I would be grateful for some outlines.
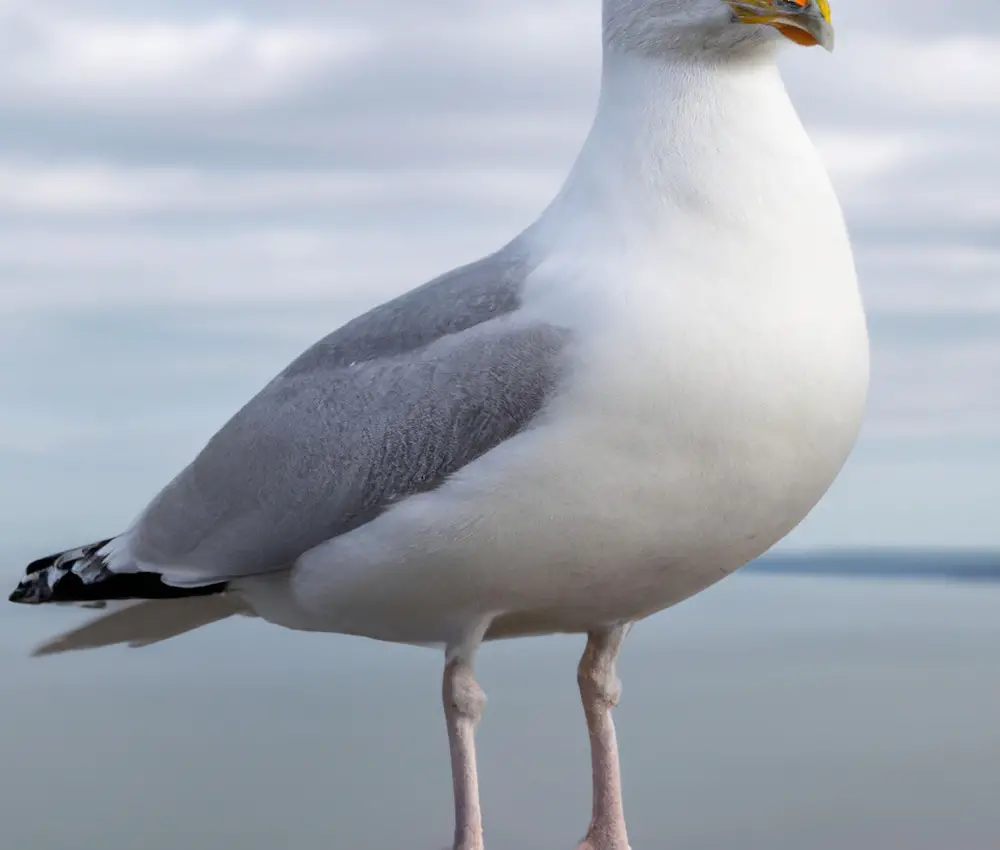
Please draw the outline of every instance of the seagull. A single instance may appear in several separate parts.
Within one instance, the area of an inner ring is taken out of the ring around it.
[[[869,376],[868,334],[847,229],[829,177],[790,100],[776,65],[779,44],[834,46],[827,0],[603,0],[603,76],[593,125],[560,191],[526,229],[487,257],[455,269],[357,317],[307,349],[232,417],[120,535],[33,562],[11,597],[12,602],[107,605],[97,619],[40,647],[40,654],[118,644],[147,645],[241,613],[296,630],[340,633],[443,650],[443,703],[454,783],[455,850],[484,850],[474,735],[486,701],[473,667],[484,641],[561,633],[587,636],[577,675],[592,755],[593,810],[580,850],[628,850],[613,710],[621,697],[615,662],[631,625],[701,592],[770,548],[802,521],[832,484],[852,450],[864,416]]]

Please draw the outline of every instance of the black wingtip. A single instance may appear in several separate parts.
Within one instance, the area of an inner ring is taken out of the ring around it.
[[[41,577],[22,580],[8,598],[8,602],[23,604],[39,604],[44,601],[40,578]]]
[[[26,575],[31,575],[42,571],[53,565],[59,556],[57,555],[51,555],[31,562],[25,569]]]
[[[26,575],[32,575],[43,571],[54,565],[58,561],[64,558],[79,559],[92,556],[115,538],[108,538],[79,548],[63,551],[40,558],[28,564],[25,570]]]
[[[87,585],[77,574],[70,572],[59,575],[50,585],[50,577],[48,572],[35,572],[21,581],[7,599],[12,603],[34,605],[46,603],[84,603],[91,605],[111,600],[132,599],[165,599],[209,595],[220,593],[228,589],[228,582],[190,588],[173,587],[164,583],[159,575],[147,573],[124,574],[120,575],[108,573],[102,581]]]
[[[147,572],[130,572],[116,573],[107,568],[104,558],[98,554],[111,540],[109,539],[39,559],[28,565],[25,576],[8,598],[11,603],[35,605],[46,603],[83,603],[90,606],[110,600],[137,599],[163,599],[207,595],[224,592],[227,588],[226,582],[191,588],[171,586],[165,583],[161,575]]]
[[[52,554],[33,561],[25,568],[25,576],[9,596],[8,601],[12,603],[35,605],[55,601],[61,601],[57,587],[65,576],[60,570],[53,575],[50,569],[57,565],[91,557],[114,538],[109,538],[80,548]]]

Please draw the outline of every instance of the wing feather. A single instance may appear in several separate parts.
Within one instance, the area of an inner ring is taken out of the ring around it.
[[[371,520],[395,500],[436,487],[449,475],[529,426],[557,384],[567,332],[549,325],[521,323],[513,316],[487,322],[398,356],[331,368],[319,363],[309,370],[295,370],[274,380],[216,434],[195,460],[155,498],[128,535],[128,554],[143,570],[158,569],[167,583],[197,584],[284,568],[306,550]]]

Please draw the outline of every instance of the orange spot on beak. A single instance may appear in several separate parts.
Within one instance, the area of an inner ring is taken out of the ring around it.
[[[798,44],[806,46],[814,46],[819,43],[811,34],[799,28],[783,24],[774,24],[775,28],[785,37]],[[800,5],[805,5],[804,0]],[[800,0],[794,0],[794,2],[800,2]]]

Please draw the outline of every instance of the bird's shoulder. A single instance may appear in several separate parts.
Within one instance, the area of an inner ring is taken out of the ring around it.
[[[403,355],[423,348],[445,336],[463,331],[515,311],[520,305],[523,286],[533,267],[529,252],[515,240],[493,254],[449,271],[360,315],[313,344],[287,366],[278,377],[289,378],[316,371],[328,371]]]

